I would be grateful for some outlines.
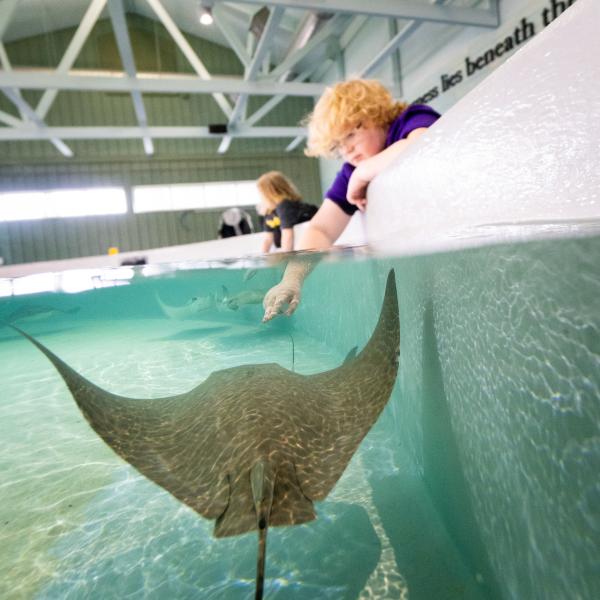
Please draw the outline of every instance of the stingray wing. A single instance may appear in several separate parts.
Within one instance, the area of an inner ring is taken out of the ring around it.
[[[47,356],[62,377],[83,414],[93,429],[115,452],[145,476],[165,489],[178,499],[206,518],[214,519],[224,512],[229,499],[229,488],[226,476],[219,473],[217,461],[209,458],[214,451],[214,405],[208,397],[210,388],[205,387],[212,377],[190,392],[176,396],[151,400],[126,398],[105,391],[79,374],[42,344],[18,328],[12,327],[28,339]]]
[[[228,469],[230,476],[230,501],[226,510],[218,520],[215,530],[217,536],[242,533],[256,528],[256,516],[253,505],[249,474],[252,465],[266,457],[274,479],[270,523],[274,525],[292,525],[314,519],[312,501],[324,499],[339,479],[363,439],[375,422],[388,401],[397,377],[400,334],[397,296],[393,270],[388,277],[384,300],[377,326],[363,351],[353,359],[351,354],[341,367],[318,375],[304,376],[293,373],[277,365],[246,366],[221,372],[219,401],[228,396],[239,398],[222,415],[228,415],[237,407],[235,423],[230,422],[230,445],[238,448]]]
[[[340,477],[359,445],[376,421],[390,397],[397,377],[400,337],[398,304],[394,273],[393,269],[388,276],[384,299],[377,325],[367,345],[357,357],[348,359],[339,368],[307,378],[304,395],[306,399],[305,418],[299,425],[301,429],[300,439],[306,440],[295,454],[295,467],[300,485],[305,495],[312,500],[324,500]]]

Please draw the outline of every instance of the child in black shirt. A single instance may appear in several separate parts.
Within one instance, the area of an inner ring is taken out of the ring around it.
[[[279,171],[271,171],[262,175],[257,181],[257,186],[265,206],[265,228],[266,235],[263,244],[263,252],[268,252],[274,242],[275,230],[278,226],[281,231],[281,248],[284,252],[293,250],[294,242],[293,227],[298,224],[310,220],[317,211],[317,207],[302,201],[300,193],[291,181]]]

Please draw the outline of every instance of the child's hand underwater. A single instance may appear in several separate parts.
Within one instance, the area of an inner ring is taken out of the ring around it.
[[[285,282],[282,282],[272,287],[266,294],[263,300],[263,306],[265,310],[264,316],[262,322],[267,322],[282,313],[289,316],[295,311],[300,301],[301,289],[301,285],[295,285]],[[284,309],[287,305],[287,310]]]

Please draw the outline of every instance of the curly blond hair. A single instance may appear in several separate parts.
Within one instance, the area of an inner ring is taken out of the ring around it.
[[[301,195],[293,183],[282,173],[278,171],[271,171],[263,174],[257,181],[256,184],[263,200],[271,210],[284,200],[298,201],[302,199]]]
[[[396,117],[407,108],[408,104],[395,101],[388,90],[377,80],[351,79],[327,88],[317,103],[313,112],[303,122],[308,128],[308,139],[305,154],[309,156],[317,156],[332,157],[337,155],[336,146],[344,137],[359,125],[387,128]]]

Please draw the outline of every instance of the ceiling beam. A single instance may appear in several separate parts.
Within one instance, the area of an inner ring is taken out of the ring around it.
[[[366,23],[368,21],[368,17],[363,15],[355,15],[350,23],[346,29],[340,37],[339,41],[341,48],[346,48],[350,43],[359,33],[362,28]]]
[[[372,74],[400,45],[404,41],[414,33],[421,25],[423,21],[410,21],[399,31],[395,34],[379,53],[372,58],[358,73],[359,77],[365,78]],[[440,6],[445,4],[449,0],[433,0],[431,4]]]
[[[195,127],[191,126],[173,127],[150,127],[146,129],[137,126],[99,127],[48,127],[41,129],[29,126],[23,126],[18,128],[0,127],[0,141],[27,140],[47,140],[51,138],[76,139],[142,139],[145,132],[155,139],[209,138],[218,139],[222,135],[209,133],[209,127]],[[250,127],[240,126],[232,135],[237,138],[291,138],[301,135],[305,130],[300,127]]]
[[[4,71],[8,72],[12,70],[12,66],[9,59],[3,42],[0,40],[0,63]],[[21,96],[21,91],[17,88],[11,88],[15,95]],[[26,120],[25,114],[19,110],[21,120]]]
[[[268,100],[248,118],[244,120],[244,124],[250,126],[255,124],[258,122],[286,98],[287,96],[280,94],[272,97]],[[296,77],[293,81],[300,82],[309,78],[321,65],[316,65],[306,70]]]
[[[0,122],[4,123],[12,127],[19,127],[23,125],[23,121],[3,111],[0,111]]]
[[[337,34],[344,28],[348,21],[348,17],[339,15],[335,15],[331,20],[318,30],[316,34],[300,49],[286,57],[269,75],[271,78],[275,79],[288,72],[302,60],[331,37],[333,35]]]
[[[345,31],[339,36],[339,40],[340,58],[342,53],[359,32],[368,20],[366,16],[362,15],[360,16],[354,16],[349,23]],[[322,79],[333,61],[333,59],[331,59],[318,66],[316,71],[313,75],[316,80],[318,81]],[[305,133],[296,137],[285,149],[286,153],[295,149],[303,140],[305,136]],[[389,85],[390,91],[392,88]]]
[[[245,45],[237,36],[227,19],[223,5],[215,5],[212,10],[215,23],[238,58],[245,68],[250,64],[250,56],[247,51]]]
[[[48,133],[49,129],[43,121],[39,118],[34,110],[22,97],[18,90],[7,88],[1,88],[4,95],[36,126],[33,130],[39,136],[34,139],[44,139],[50,141],[63,156],[71,158],[73,154],[72,150],[56,135]],[[21,128],[1,128],[19,132]]]
[[[80,24],[64,54],[56,70],[56,75],[64,74],[68,72],[73,65],[98,18],[105,6],[107,0],[92,0]],[[47,90],[42,96],[36,108],[36,113],[41,120],[45,118],[57,95],[59,89],[49,89],[53,86],[44,86]]]
[[[497,12],[492,4],[492,10],[464,8],[455,6],[442,6],[430,5],[408,0],[404,1],[380,0],[313,0],[236,0],[236,2],[245,4],[279,6],[286,8],[303,9],[324,12],[348,13],[393,18],[435,22],[468,26],[495,28],[499,25]]]
[[[57,74],[51,69],[14,69],[9,72],[0,72],[0,85],[4,87],[17,87],[23,89],[40,89],[94,91],[129,92],[135,89],[143,93],[189,93],[210,94],[215,93],[265,95],[282,94],[292,96],[311,97],[320,96],[326,86],[322,83],[276,82],[264,80],[248,81],[233,77],[213,78],[207,81],[192,75],[149,73],[139,72],[137,79],[131,80],[124,72],[106,71],[71,71],[71,74]]]
[[[245,70],[244,81],[253,81],[255,78],[275,38],[274,34],[283,16],[284,10],[278,7],[274,7],[270,13],[259,41],[252,58],[251,62]],[[228,129],[235,128],[246,108],[248,98],[248,94],[240,94],[237,99],[234,107],[229,119]],[[228,151],[232,139],[230,135],[226,135],[223,139],[218,149],[218,153],[222,154]]]
[[[284,12],[282,8],[276,6],[272,9],[261,35],[257,46],[252,58],[252,61],[243,77],[247,81],[252,80],[256,76],[264,58],[269,50],[274,40],[274,34],[283,16]]]
[[[135,81],[137,77],[137,71],[129,34],[122,0],[108,0],[109,11],[121,59],[123,67],[129,78]],[[135,89],[131,89],[131,96],[137,121],[139,125],[143,130],[147,130],[148,122],[145,107],[141,93]],[[143,143],[145,152],[148,156],[154,154],[154,149],[152,139],[148,134],[143,136]]]
[[[295,138],[286,146],[285,150],[286,152],[290,152],[294,150],[301,143],[305,137],[305,134],[300,134]]]
[[[380,51],[377,55],[376,55],[358,72],[357,76],[361,78],[367,78],[383,64],[397,49],[403,41],[407,39],[410,35],[420,27],[421,22],[415,21],[411,21],[404,26]]]
[[[25,100],[17,87],[2,88],[4,94],[18,110],[21,116],[21,120],[12,117],[6,113],[2,113],[2,122],[10,126],[20,126],[28,120],[35,124],[38,129],[44,129],[46,125],[43,120],[39,118],[34,110]],[[0,62],[4,71],[8,72],[12,71],[12,66],[2,40],[7,27],[11,20],[18,0],[8,0],[0,5]],[[73,157],[73,152],[62,140],[55,138],[50,138],[49,140],[61,154],[66,157]]]
[[[165,27],[179,48],[186,57],[200,78],[211,81],[212,77],[185,37],[183,35],[173,20],[164,8],[159,0],[146,0]],[[220,92],[213,92],[213,97],[228,119],[232,110],[231,105],[224,95]]]

